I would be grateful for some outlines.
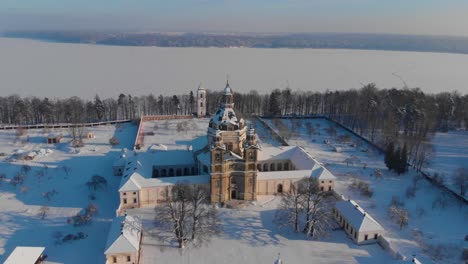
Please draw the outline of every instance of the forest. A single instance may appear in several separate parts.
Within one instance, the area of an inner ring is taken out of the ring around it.
[[[451,129],[467,129],[468,119],[468,95],[463,95],[457,92],[444,92],[436,94],[426,94],[420,88],[380,89],[374,84],[368,84],[359,89],[320,92],[306,91],[293,91],[289,88],[273,90],[270,94],[260,94],[254,90],[247,93],[234,93],[235,109],[245,116],[256,115],[273,117],[288,116],[309,116],[314,115],[325,116],[341,124],[373,142],[383,149],[391,142],[399,146],[407,145],[410,162],[419,168],[425,160],[430,146],[425,143],[435,131],[445,132]],[[136,96],[121,94],[116,98],[101,99],[97,94],[93,100],[84,100],[75,96],[69,98],[57,99],[30,97],[23,98],[17,95],[0,97],[0,122],[4,124],[26,125],[33,124],[79,123],[125,119],[137,119],[143,115],[190,115],[196,111],[196,99],[192,90],[189,94],[168,96],[158,95]],[[207,113],[215,113],[222,98],[222,93],[208,90],[206,98]]]

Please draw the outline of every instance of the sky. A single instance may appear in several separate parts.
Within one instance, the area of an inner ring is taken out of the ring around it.
[[[432,35],[451,35],[468,36],[468,1],[464,0],[0,0],[0,30],[40,30],[44,29],[65,30],[116,30],[149,31],[205,32],[340,32],[417,34]]]

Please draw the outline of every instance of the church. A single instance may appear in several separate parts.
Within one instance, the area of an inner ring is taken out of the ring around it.
[[[113,164],[114,175],[123,177],[119,188],[120,204],[116,214],[121,215],[127,208],[153,207],[160,203],[168,200],[172,194],[172,187],[176,184],[189,184],[202,185],[210,190],[210,199],[212,203],[223,203],[233,200],[255,201],[259,195],[274,195],[289,191],[291,185],[305,177],[314,177],[318,179],[322,191],[333,191],[335,177],[319,162],[302,148],[298,146],[284,146],[280,147],[268,146],[261,146],[254,127],[249,127],[247,123],[235,109],[232,89],[228,81],[224,89],[222,101],[218,109],[209,120],[206,117],[206,90],[200,86],[197,91],[197,118],[189,117],[160,116],[156,117],[142,117],[139,130],[138,136],[145,134],[144,127],[150,127],[148,120],[165,120],[167,128],[169,120],[176,120],[178,130],[183,119],[189,120],[196,125],[204,124],[208,121],[205,134],[189,140],[178,140],[174,139],[176,133],[168,133],[167,139],[164,143],[163,135],[154,132],[154,143],[146,149],[123,150],[120,156]],[[190,141],[190,145],[184,145],[180,142]]]

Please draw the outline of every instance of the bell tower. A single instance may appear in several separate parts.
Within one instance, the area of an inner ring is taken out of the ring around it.
[[[206,91],[204,87],[200,84],[197,90],[197,117],[201,118],[206,116]]]
[[[256,191],[257,173],[257,169],[258,153],[259,147],[257,143],[257,136],[255,130],[252,128],[250,128],[247,133],[247,138],[244,144],[244,158],[245,162],[244,183],[245,188],[244,193],[244,200],[256,200]]]

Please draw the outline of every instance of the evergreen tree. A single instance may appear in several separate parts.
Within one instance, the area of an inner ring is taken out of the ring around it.
[[[387,167],[390,170],[394,169],[394,157],[395,147],[393,142],[390,142],[387,146],[386,152],[385,154],[385,158],[384,160]]]
[[[399,174],[405,173],[407,170],[407,163],[408,159],[407,146],[408,145],[404,144],[404,147],[399,151],[395,154],[398,154],[398,164],[396,168],[396,172]]]
[[[269,114],[274,116],[276,115],[280,115],[281,113],[280,100],[281,92],[277,89],[275,89],[271,94],[269,98]]]
[[[101,121],[104,115],[105,111],[104,105],[103,103],[97,94],[96,95],[94,99],[94,107],[96,114],[97,117],[99,121]]]
[[[193,91],[190,91],[189,98],[189,105],[190,113],[191,115],[194,111],[194,106],[195,100],[194,96]]]

